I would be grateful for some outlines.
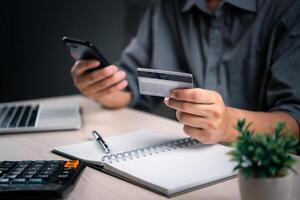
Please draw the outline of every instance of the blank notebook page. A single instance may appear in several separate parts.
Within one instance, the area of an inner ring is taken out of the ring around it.
[[[126,177],[130,177],[141,184],[146,184],[150,187],[154,187],[159,190],[170,194],[218,180],[234,175],[233,170],[235,164],[229,160],[229,156],[225,154],[231,149],[222,145],[205,145],[198,143],[190,146],[179,148],[157,154],[142,156],[132,159],[126,159],[126,161],[121,160],[117,162],[108,163],[116,172]]]

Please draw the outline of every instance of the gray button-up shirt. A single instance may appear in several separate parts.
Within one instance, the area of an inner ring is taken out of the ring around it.
[[[133,94],[132,106],[145,106],[150,109],[163,99],[157,97],[143,96],[139,94],[136,72],[136,67],[143,67],[188,72],[193,74],[196,87],[215,90],[222,95],[225,103],[229,106],[255,111],[284,111],[289,113],[300,123],[300,0],[224,0],[216,11],[212,12],[207,7],[206,0],[161,0],[152,3],[141,22],[138,32],[124,51],[117,65],[125,70],[128,74],[129,87]]]

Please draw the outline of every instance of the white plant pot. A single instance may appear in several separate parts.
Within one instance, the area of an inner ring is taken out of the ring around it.
[[[242,200],[289,200],[292,187],[292,175],[289,174],[288,176],[276,178],[250,178],[248,179],[244,177],[244,175],[239,173],[238,178],[241,197]]]

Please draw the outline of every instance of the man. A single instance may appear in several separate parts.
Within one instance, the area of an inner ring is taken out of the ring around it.
[[[75,84],[83,94],[91,98],[108,108],[117,108],[127,106],[145,106],[151,109],[157,102],[157,98],[146,96],[141,96],[138,91],[136,72],[136,67],[150,67],[160,69],[189,72],[193,73],[196,88],[192,89],[176,89],[165,100],[166,105],[176,110],[176,115],[179,121],[183,124],[185,133],[206,144],[234,141],[238,133],[233,128],[239,118],[245,118],[252,123],[252,128],[259,132],[269,132],[276,122],[281,121],[286,122],[288,128],[297,138],[299,134],[300,113],[300,1],[294,0],[206,0],[162,0],[153,2],[148,9],[140,25],[137,35],[124,51],[119,62],[104,69],[87,74],[87,70],[94,68],[100,64],[96,61],[81,61],[74,64],[72,71]]]

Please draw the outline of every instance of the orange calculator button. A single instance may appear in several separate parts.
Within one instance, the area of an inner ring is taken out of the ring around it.
[[[68,160],[64,165],[65,168],[72,168],[76,169],[79,165],[79,160]]]

